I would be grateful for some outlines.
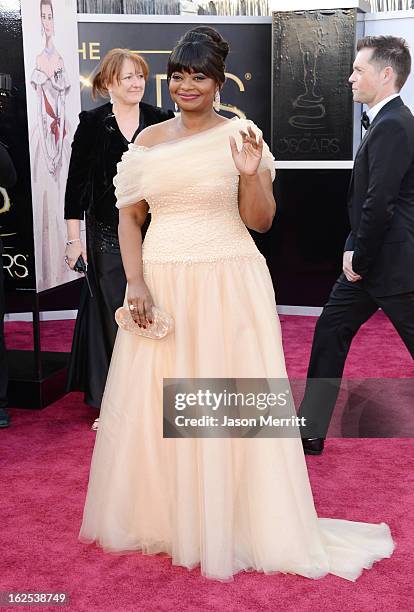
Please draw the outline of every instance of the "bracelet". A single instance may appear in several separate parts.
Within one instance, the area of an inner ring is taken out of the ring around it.
[[[75,239],[69,240],[66,243],[67,246],[72,244],[76,242],[80,242],[80,238]]]

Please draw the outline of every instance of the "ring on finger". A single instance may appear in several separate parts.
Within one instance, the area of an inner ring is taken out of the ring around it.
[[[131,304],[129,306],[129,310],[131,311],[135,311],[136,309],[135,305]]]

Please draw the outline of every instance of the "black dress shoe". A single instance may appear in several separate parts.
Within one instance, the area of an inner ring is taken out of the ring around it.
[[[305,454],[314,455],[320,455],[324,448],[324,438],[302,438],[303,449]]]
[[[5,408],[0,408],[0,428],[5,428],[9,426],[10,422],[10,417],[8,413]]]

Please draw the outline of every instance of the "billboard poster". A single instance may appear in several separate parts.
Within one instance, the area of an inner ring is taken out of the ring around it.
[[[36,287],[38,292],[53,288],[75,279],[77,275],[68,268],[64,260],[66,233],[64,217],[64,196],[74,130],[77,124],[80,107],[76,0],[38,0],[22,0],[22,16],[25,72],[31,170],[34,245],[35,249]]]
[[[278,160],[353,160],[353,134],[350,128],[353,124],[353,103],[348,79],[352,71],[356,32],[356,9],[319,10],[273,13],[273,142],[274,154]]]

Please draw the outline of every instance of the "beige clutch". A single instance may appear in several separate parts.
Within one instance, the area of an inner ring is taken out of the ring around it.
[[[160,339],[164,337],[174,329],[174,321],[172,316],[162,311],[155,307],[153,307],[153,320],[151,324],[147,324],[146,330],[135,323],[132,317],[128,306],[124,306],[117,309],[115,313],[115,318],[116,322],[120,328],[135,335],[156,339]]]

